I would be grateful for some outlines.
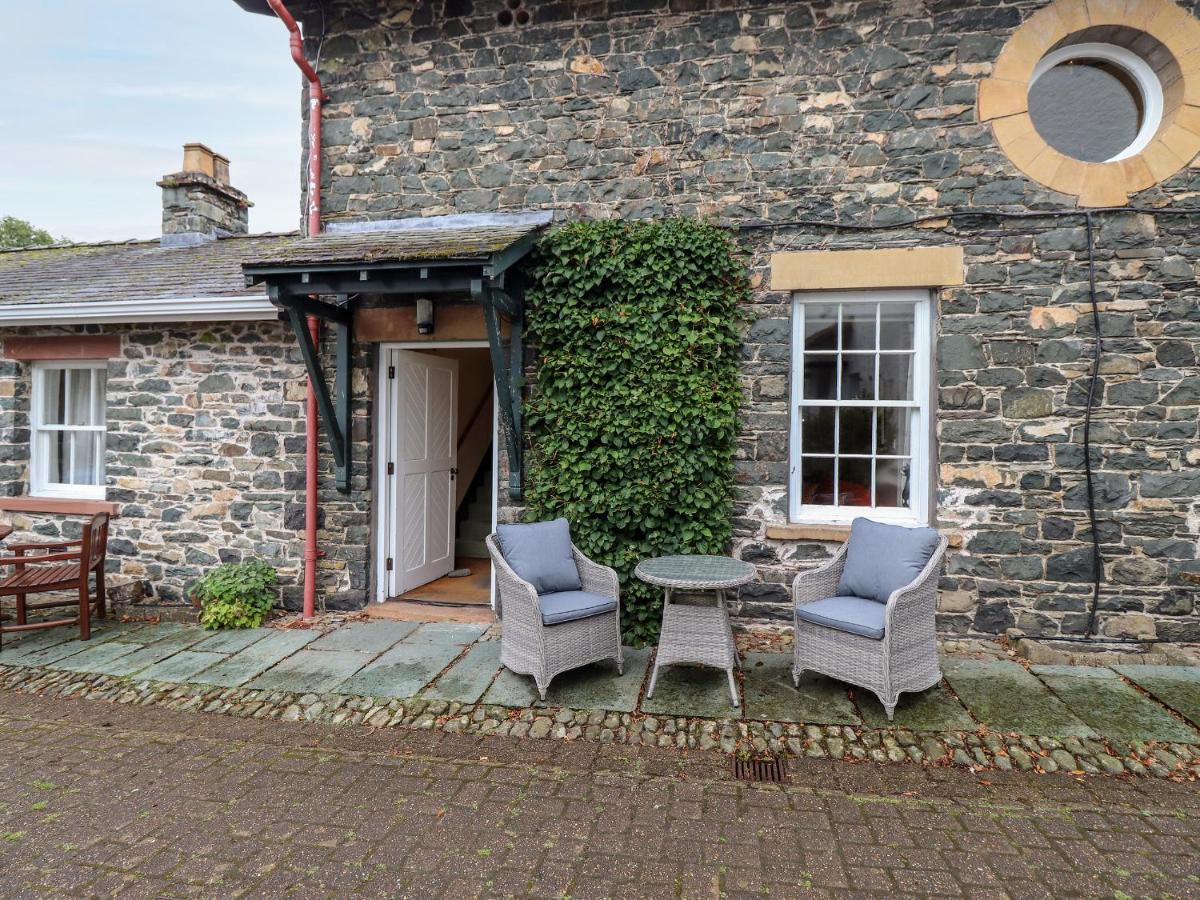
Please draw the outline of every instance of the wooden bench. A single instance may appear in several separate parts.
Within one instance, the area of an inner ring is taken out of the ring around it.
[[[11,596],[16,597],[16,622],[10,625],[0,624],[0,641],[4,633],[34,630],[78,623],[80,640],[90,640],[90,608],[92,601],[89,575],[95,574],[95,610],[97,619],[106,616],[104,570],[109,524],[109,514],[97,512],[85,526],[81,540],[15,544],[8,547],[13,555],[0,557],[0,571],[11,568],[12,574],[0,574],[0,597]],[[27,618],[28,612],[50,608],[78,606],[78,612],[75,616],[29,622]],[[28,604],[27,594],[77,590],[77,598]]]

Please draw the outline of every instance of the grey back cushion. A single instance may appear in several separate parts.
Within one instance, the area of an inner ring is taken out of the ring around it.
[[[572,553],[569,525],[564,517],[546,522],[497,526],[497,536],[501,552],[506,562],[520,578],[532,585],[538,594],[581,590],[582,584]]]
[[[892,592],[913,582],[924,568],[936,550],[940,539],[937,531],[927,527],[912,528],[881,523],[858,517],[853,522],[849,539],[845,565],[837,590],[837,595],[858,597],[886,603]]]

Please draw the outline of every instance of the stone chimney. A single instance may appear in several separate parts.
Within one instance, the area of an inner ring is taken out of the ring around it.
[[[185,143],[182,170],[165,176],[157,183],[163,192],[162,241],[163,245],[186,245],[199,243],[232,234],[248,233],[248,211],[252,204],[244,193],[229,184],[229,160],[200,143]]]

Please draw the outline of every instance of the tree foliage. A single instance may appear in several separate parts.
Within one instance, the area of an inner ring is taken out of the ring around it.
[[[638,643],[655,641],[660,623],[662,593],[632,577],[637,562],[656,555],[725,552],[731,536],[732,472],[737,430],[739,333],[738,304],[749,295],[748,275],[727,232],[715,226],[689,218],[654,222],[590,221],[566,225],[547,236],[538,248],[527,294],[530,338],[538,350],[537,380],[527,407],[528,461],[528,518],[567,517],[577,546],[591,558],[615,568],[621,577],[625,637]]]
[[[56,242],[55,238],[47,231],[37,228],[27,221],[11,216],[0,217],[0,249],[18,249],[52,244]]]

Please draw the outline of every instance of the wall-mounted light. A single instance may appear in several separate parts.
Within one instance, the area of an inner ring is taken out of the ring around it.
[[[434,331],[434,308],[432,300],[428,299],[418,299],[416,302],[416,320],[417,330],[420,335],[431,335]]]

